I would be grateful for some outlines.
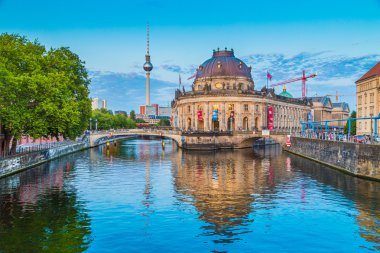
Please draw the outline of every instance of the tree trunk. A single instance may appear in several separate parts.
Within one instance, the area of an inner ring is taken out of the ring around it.
[[[4,154],[5,156],[10,155],[10,150],[11,142],[13,138],[13,134],[11,130],[5,129],[4,132]]]
[[[10,150],[12,155],[16,154],[17,142],[17,138],[13,137],[12,142],[11,150]]]

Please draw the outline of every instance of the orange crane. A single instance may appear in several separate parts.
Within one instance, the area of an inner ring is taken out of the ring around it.
[[[306,97],[306,81],[310,78],[314,78],[318,75],[315,73],[308,76],[306,76],[305,71],[304,69],[303,71],[303,75],[300,77],[288,80],[274,84],[271,85],[271,87],[279,86],[280,85],[284,85],[290,83],[291,83],[302,80],[302,97]]]
[[[356,96],[356,94],[338,94],[338,91],[336,91],[336,94],[326,94],[326,96],[335,96],[336,98],[336,102],[337,102],[339,101],[339,97],[348,96]]]

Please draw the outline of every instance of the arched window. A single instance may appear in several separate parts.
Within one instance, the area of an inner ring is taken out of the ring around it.
[[[244,130],[248,130],[249,129],[248,124],[248,117],[244,117],[243,120],[243,128]]]

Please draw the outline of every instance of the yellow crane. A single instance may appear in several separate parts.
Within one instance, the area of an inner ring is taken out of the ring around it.
[[[337,94],[326,94],[326,96],[332,96],[330,97],[335,96],[336,98],[336,102],[340,101],[339,100],[339,97],[348,96],[356,96],[356,94],[339,94],[337,90],[336,93]]]

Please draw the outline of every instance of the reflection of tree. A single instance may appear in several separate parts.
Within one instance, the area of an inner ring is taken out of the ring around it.
[[[251,158],[245,159],[245,152],[228,152],[208,153],[204,154],[192,152],[190,153],[184,153],[184,157],[177,163],[179,168],[174,172],[175,178],[175,185],[177,193],[192,197],[194,206],[196,207],[202,220],[206,221],[208,225],[204,227],[207,236],[217,235],[222,237],[214,242],[221,243],[229,243],[239,239],[237,235],[249,232],[247,225],[253,222],[248,216],[253,210],[252,205],[254,201],[253,193],[259,193],[265,191],[267,184],[267,174],[260,163],[254,163]]]
[[[291,155],[293,168],[302,168],[302,171],[312,175],[314,179],[318,180],[324,184],[333,186],[334,188],[339,189],[344,196],[355,201],[358,214],[356,218],[358,223],[360,226],[359,234],[366,240],[373,243],[380,244],[380,212],[379,183],[354,177],[334,170],[317,163]]]
[[[0,195],[1,206],[0,207],[0,252],[81,252],[86,250],[91,240],[90,218],[86,213],[82,204],[78,202],[75,191],[65,192],[63,186],[64,180],[63,171],[68,174],[71,169],[71,164],[67,162],[73,158],[69,156],[64,159],[54,161],[50,164],[46,164],[38,168],[4,179],[1,189],[2,195]],[[19,186],[15,189],[7,189],[3,186],[12,181],[19,181]],[[9,194],[3,194],[6,190]]]

